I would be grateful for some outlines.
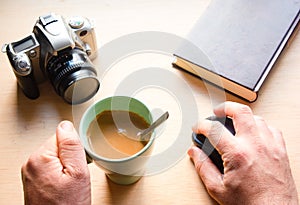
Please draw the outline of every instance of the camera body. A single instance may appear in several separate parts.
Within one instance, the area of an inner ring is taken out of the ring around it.
[[[76,104],[84,102],[94,96],[98,90],[100,86],[97,76],[97,72],[91,61],[91,56],[95,55],[97,47],[96,42],[94,27],[92,23],[89,19],[82,17],[74,17],[67,20],[61,16],[51,13],[46,15],[40,16],[35,25],[31,34],[19,41],[4,45],[2,51],[6,52],[17,79],[18,84],[24,93],[28,98],[35,99],[39,97],[39,93],[38,84],[49,78],[57,94],[61,96],[65,101],[71,104]]]

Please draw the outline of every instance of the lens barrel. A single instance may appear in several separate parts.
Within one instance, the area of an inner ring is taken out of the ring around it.
[[[82,103],[88,100],[94,96],[97,92],[100,86],[100,83],[98,79],[96,70],[85,52],[77,48],[73,49],[68,49],[61,52],[56,56],[51,56],[47,64],[46,69],[49,79],[53,86],[57,94],[61,96],[64,100],[70,104],[77,104]]]

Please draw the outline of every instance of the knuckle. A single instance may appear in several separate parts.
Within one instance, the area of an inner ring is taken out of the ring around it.
[[[241,104],[239,109],[239,113],[242,114],[252,114],[252,112],[251,108],[247,105]]]
[[[225,168],[229,171],[230,170],[237,170],[241,168],[241,167],[245,167],[250,166],[251,162],[246,151],[241,149],[240,149],[226,153],[223,155],[223,159],[225,164]]]
[[[36,168],[37,166],[37,162],[36,164],[37,160],[36,157],[33,155],[31,155],[28,159],[26,163],[23,164],[21,169],[24,173],[25,171],[30,172],[34,172],[34,171]]]
[[[202,166],[204,162],[206,159],[202,159],[204,160],[200,160],[194,161],[194,165],[196,170],[196,172],[200,174],[200,177],[202,177],[202,172],[203,174],[202,170]]]
[[[63,139],[61,142],[60,140],[60,145],[63,146],[78,146],[80,145],[81,147],[81,144],[78,138],[67,138]]]
[[[219,139],[221,136],[223,128],[223,126],[220,122],[216,121],[212,121],[211,124],[211,126],[209,130],[207,130],[207,134],[211,137],[209,138],[214,138],[215,140],[215,138]]]
[[[257,120],[255,121],[265,122],[265,119],[260,116],[256,115],[253,117]]]
[[[219,186],[215,185],[211,183],[207,183],[209,184],[206,184],[206,187],[209,194],[210,192],[210,195],[214,196],[219,195],[221,191]]]
[[[195,168],[196,172],[201,174],[201,165],[202,167],[201,163],[195,163]]]
[[[271,159],[277,163],[281,163],[283,161],[288,161],[288,156],[287,151],[285,146],[275,145],[277,146],[273,146],[273,147],[270,154],[269,155]]]
[[[82,152],[84,149],[82,145],[79,140],[80,139],[73,139],[68,138],[66,139],[65,139],[59,142],[59,150],[60,154],[58,155],[62,155],[68,153],[74,153],[74,154],[78,152]]]
[[[273,155],[272,155],[276,162],[277,161],[278,163],[282,162],[280,161],[284,159],[285,161],[287,157],[287,153],[285,149],[280,147],[276,147],[273,151]]]
[[[78,180],[82,180],[89,179],[90,175],[88,170],[87,167],[71,166],[73,167],[69,167],[65,169],[65,172],[68,172],[68,176],[69,175],[74,179]]]
[[[283,138],[283,134],[282,130],[279,129],[275,127],[271,126],[269,126],[269,128],[274,134],[276,136],[282,140]]]
[[[36,161],[34,156],[30,156],[28,160],[22,165],[21,169],[21,173],[22,181],[25,183],[29,183],[27,182],[31,181],[31,178],[36,176],[38,175],[38,171]]]

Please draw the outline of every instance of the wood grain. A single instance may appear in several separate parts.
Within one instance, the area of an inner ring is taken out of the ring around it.
[[[130,0],[126,1],[68,0],[39,1],[29,0],[1,1],[0,14],[0,44],[8,43],[22,39],[31,32],[34,24],[39,16],[49,12],[54,12],[64,16],[83,15],[95,20],[98,45],[100,47],[111,41],[127,34],[144,31],[157,31],[176,35],[184,38],[210,0],[164,1],[159,0],[146,1]],[[17,87],[15,77],[5,54],[0,54],[0,139],[0,204],[23,204],[23,196],[20,172],[21,167],[31,153],[35,151],[45,140],[53,134],[58,123],[65,119],[73,121],[77,127],[80,119],[80,114],[90,102],[79,106],[71,106],[65,103],[53,90],[50,83],[46,82],[40,85],[41,95],[37,100],[28,100]],[[128,57],[115,64],[101,79],[101,86],[98,97],[103,98],[114,94],[119,84],[127,79],[126,74],[133,74],[139,69],[158,67],[170,75],[166,76],[166,81],[173,74],[175,81],[167,81],[171,88],[167,90],[154,88],[144,89],[146,93],[140,92],[137,96],[164,109],[169,109],[170,117],[161,137],[156,143],[158,151],[170,146],[170,140],[177,136],[181,124],[191,128],[192,124],[186,125],[181,116],[180,104],[176,101],[185,90],[179,84],[183,83],[188,86],[186,93],[191,93],[200,119],[212,114],[212,107],[219,102],[230,100],[248,104],[240,99],[225,93],[214,87],[186,73],[172,67],[170,57],[155,53],[142,52],[138,55]],[[151,176],[144,177],[134,185],[128,186],[120,186],[112,183],[105,177],[104,172],[93,164],[88,165],[91,172],[93,204],[216,204],[209,196],[196,173],[188,156],[184,152],[182,158],[167,169]],[[300,107],[299,98],[300,78],[300,38],[297,34],[294,41],[282,56],[271,73],[259,94],[258,100],[250,105],[256,114],[262,116],[272,125],[282,129],[285,138],[292,170],[298,189],[300,188],[300,139],[299,135]],[[184,135],[190,140],[191,131],[186,131]],[[190,102],[186,101],[184,105],[188,106]]]

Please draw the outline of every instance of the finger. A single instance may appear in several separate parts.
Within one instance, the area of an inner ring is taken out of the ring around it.
[[[272,145],[276,147],[282,147],[284,150],[285,148],[285,142],[282,135],[282,132],[276,128],[273,127],[268,125],[267,123],[262,117],[258,116],[254,116],[255,121],[260,134],[261,135],[258,135],[263,143],[268,145]],[[256,138],[255,140],[257,140]]]
[[[256,136],[259,137],[266,143],[273,143],[274,141],[274,139],[273,134],[269,128],[268,124],[266,122],[262,117],[254,115],[254,119],[257,127],[257,131],[258,130],[260,134]]]
[[[283,137],[282,132],[278,129],[271,126],[269,126],[269,129],[273,136],[274,140],[271,142],[276,149],[275,150],[277,149],[278,153],[282,154],[281,155],[281,156],[285,156],[287,159],[287,151],[285,141]],[[275,153],[277,151],[274,151],[274,155]],[[288,162],[288,158],[286,161]]]
[[[282,132],[278,129],[271,126],[268,126],[270,131],[274,137],[276,143],[285,148],[286,147]]]
[[[79,178],[87,175],[88,173],[87,165],[86,160],[84,149],[81,144],[76,131],[71,122],[67,121],[62,121],[58,126],[56,130],[57,141],[58,149],[58,157],[59,157],[64,168],[64,173],[76,178]]]
[[[213,196],[214,196],[222,191],[223,185],[222,179],[222,175],[215,165],[213,163],[205,154],[203,151],[195,146],[192,146],[188,151],[188,153],[193,162],[197,172],[207,189],[209,193]]]
[[[197,125],[192,128],[194,132],[198,134],[202,134],[207,137],[210,142],[217,150],[221,155],[230,151],[234,146],[235,141],[236,139],[234,137],[220,122],[216,121],[206,120],[202,120],[204,121],[200,121]]]
[[[221,117],[227,116],[231,118],[232,118],[235,130],[238,137],[239,133],[251,133],[256,131],[256,129],[254,117],[251,109],[249,106],[233,102],[228,101],[228,102],[223,103],[218,106],[214,109],[214,114],[215,112],[216,116]]]
[[[22,166],[22,167],[21,171],[24,172],[29,173],[32,175],[39,175],[39,173],[44,171],[40,169],[41,164],[44,166],[42,167],[46,169],[50,167],[51,167],[52,171],[54,168],[52,166],[52,162],[58,162],[58,165],[61,163],[59,163],[58,154],[57,143],[56,136],[54,135],[51,137],[41,146],[34,152],[33,152],[27,160]],[[62,169],[62,166],[58,166],[55,169],[60,170]]]

